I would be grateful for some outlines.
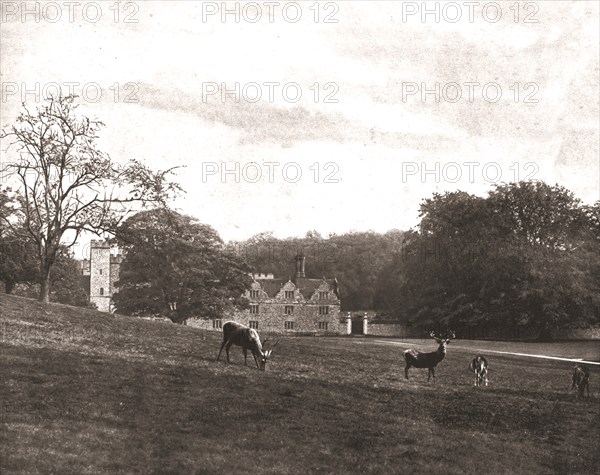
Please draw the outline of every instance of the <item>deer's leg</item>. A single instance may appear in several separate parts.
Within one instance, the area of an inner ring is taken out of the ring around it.
[[[430,374],[430,376],[433,376],[433,381],[435,384],[435,370],[432,366],[432,368],[429,368]],[[429,377],[428,380],[429,382]]]
[[[405,379],[409,380],[408,371],[410,368],[411,367],[409,363],[407,363],[405,369]]]
[[[244,346],[243,350],[244,356],[245,366],[247,366],[247,350]]]
[[[219,361],[221,353],[227,342],[228,341],[224,340],[220,348],[219,354],[218,355],[217,362]]]
[[[233,341],[232,340],[228,340],[226,346],[225,346],[227,358],[227,362],[230,363],[230,357],[229,352],[230,348],[233,343]]]
[[[257,368],[260,369],[259,366],[259,365],[256,354],[257,353],[253,352],[253,355],[255,362]]]

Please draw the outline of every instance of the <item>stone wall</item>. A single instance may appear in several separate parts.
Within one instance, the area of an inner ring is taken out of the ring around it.
[[[107,242],[92,240],[90,248],[90,302],[94,303],[99,310],[106,312],[110,311],[111,292],[110,277],[110,248]]]
[[[552,337],[557,340],[565,339],[570,340],[600,340],[600,327],[594,327],[596,328],[565,330],[552,332]]]
[[[294,306],[294,312],[290,315],[285,314],[285,304],[264,304],[259,307],[259,314],[252,314],[248,311],[237,312],[221,320],[221,325],[227,321],[232,320],[249,326],[251,321],[258,321],[257,331],[261,334],[315,335],[346,334],[347,325],[339,310],[339,306],[330,306],[329,315],[319,315],[319,305],[306,304]],[[187,325],[211,331],[222,331],[220,326],[211,319],[196,318],[187,320]],[[293,322],[293,328],[286,328],[286,322]]]
[[[368,321],[368,335],[375,336],[385,336],[392,337],[407,338],[407,330],[405,325],[398,322],[392,321],[388,322],[384,321],[378,321]]]

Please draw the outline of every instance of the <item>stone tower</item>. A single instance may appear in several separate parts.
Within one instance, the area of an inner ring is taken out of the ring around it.
[[[113,291],[111,284],[111,260],[110,247],[108,243],[104,241],[92,240],[90,244],[90,302],[95,303],[99,311],[109,312],[111,309],[111,298]]]
[[[121,254],[112,255],[111,253],[110,260],[110,292],[111,298],[117,292],[117,288],[115,287],[115,283],[119,280],[120,272],[120,268],[123,261],[123,258]],[[111,311],[113,311],[112,304],[111,305]]]

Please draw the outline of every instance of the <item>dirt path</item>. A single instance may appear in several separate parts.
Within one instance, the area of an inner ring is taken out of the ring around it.
[[[580,358],[569,358],[557,357],[546,355],[523,353],[510,352],[478,348],[469,348],[453,345],[453,348],[467,350],[465,351],[501,354],[520,356],[535,358],[555,360],[582,363],[600,366],[600,362],[587,361]],[[374,340],[375,343],[391,344],[398,346],[420,346],[419,344],[404,342],[378,340]]]

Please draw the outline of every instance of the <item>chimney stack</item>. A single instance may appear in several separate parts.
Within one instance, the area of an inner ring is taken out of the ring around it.
[[[296,255],[295,259],[296,267],[296,278],[305,278],[305,258],[302,252],[301,252]]]

